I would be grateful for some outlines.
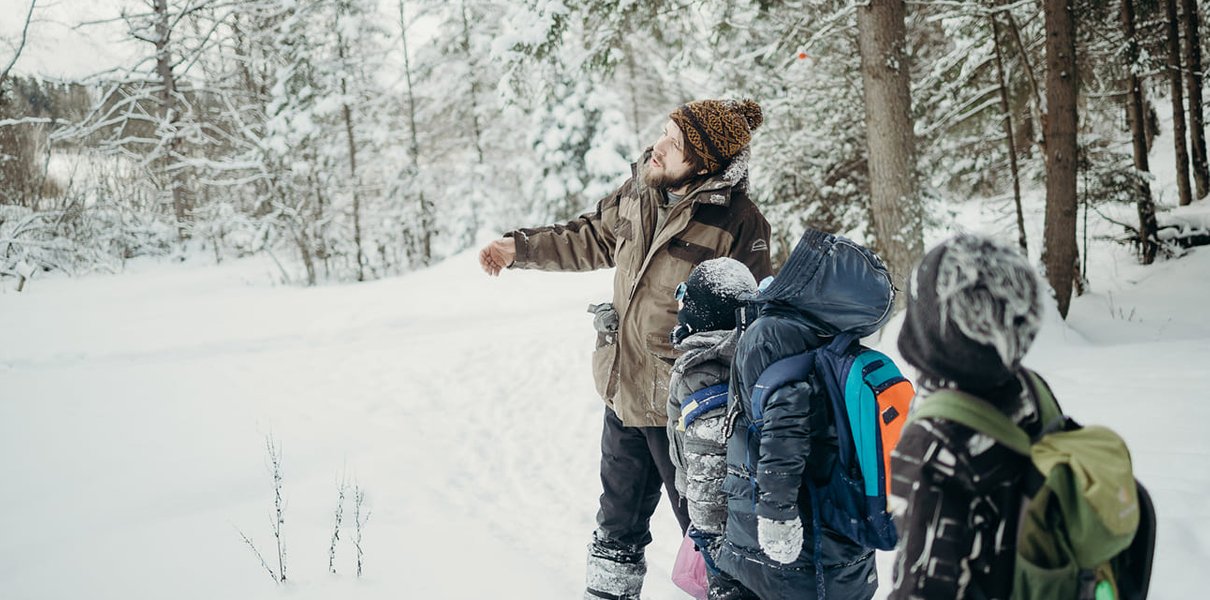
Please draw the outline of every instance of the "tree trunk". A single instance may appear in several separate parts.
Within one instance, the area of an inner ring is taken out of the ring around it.
[[[365,263],[361,230],[360,182],[358,178],[356,154],[356,146],[352,111],[349,105],[347,79],[342,76],[340,80],[341,92],[344,99],[342,106],[342,114],[345,126],[347,141],[352,191],[352,206],[357,268],[357,281],[365,281],[364,267]],[[338,24],[337,29],[338,55],[344,69],[347,65],[348,52]]]
[[[1165,0],[1168,61],[1168,72],[1170,84],[1173,119],[1173,140],[1175,148],[1177,183],[1180,206],[1188,205],[1192,200],[1189,177],[1189,156],[1187,151],[1185,113],[1183,98],[1183,87],[1181,74],[1180,41],[1176,4],[1176,0]]]
[[[1189,121],[1193,174],[1196,187],[1196,199],[1205,198],[1210,192],[1210,166],[1208,162],[1203,113],[1203,97],[1202,93],[1203,77],[1199,27],[1198,0],[1182,0],[1185,37],[1185,78],[1189,96]]]
[[[871,0],[868,5],[857,8],[858,37],[861,62],[871,195],[870,209],[877,249],[887,263],[894,283],[900,289],[905,289],[906,278],[923,253],[922,210],[916,187],[915,139],[910,112],[911,102],[908,65],[905,50],[905,8],[903,0]]]
[[[483,145],[483,127],[479,113],[479,105],[480,85],[478,77],[479,67],[471,48],[470,37],[471,28],[467,11],[466,0],[461,2],[462,36],[461,44],[467,64],[469,76],[469,96],[473,141],[476,157],[470,191],[471,220],[468,226],[468,245],[473,244],[480,226],[480,212],[481,208],[480,191],[480,181],[484,174],[485,164]]]
[[[160,125],[169,137],[165,146],[166,155],[160,159],[162,174],[169,183],[175,217],[178,229],[178,238],[183,240],[189,237],[187,224],[191,218],[192,208],[189,204],[184,172],[180,167],[178,162],[183,153],[183,140],[175,129],[179,113],[176,107],[176,84],[169,46],[171,34],[170,16],[168,12],[167,0],[155,0],[154,5],[156,36],[154,42],[157,75],[160,79]]]
[[[352,114],[350,107],[346,102],[342,107],[347,139],[352,187],[352,206],[357,268],[357,281],[365,281],[364,268],[365,264],[361,230],[361,211],[359,190],[360,184],[357,174],[356,147]],[[347,84],[343,77],[341,83],[342,93],[347,93]]]
[[[416,107],[407,37],[407,22],[405,16],[404,0],[399,0],[400,19],[403,53],[409,111],[410,139],[410,152],[412,160],[413,176],[417,180],[420,172],[419,147],[416,120]],[[424,195],[423,185],[417,184],[420,213],[421,229],[421,260],[423,265],[427,266],[431,264],[432,256],[431,248],[432,234],[432,223],[431,212]]]
[[[1017,220],[1018,232],[1018,241],[1022,254],[1028,256],[1028,247],[1023,215],[1019,170],[1012,115],[1012,110],[1010,105],[1007,81],[1004,67],[1000,41],[1000,29],[997,17],[993,14],[989,16],[992,25],[993,41],[997,71],[997,82],[999,87],[1001,108],[1003,113],[1003,124],[1013,186],[1014,202]]]
[[[1045,154],[1045,137],[1042,101],[1036,75],[1027,49],[1022,39],[1020,29],[1010,7],[1006,7],[1004,12],[1008,22],[1010,32],[1015,42],[1020,55],[1022,64],[1026,72],[1033,102],[1031,106],[1032,122],[1042,129],[1040,137],[1030,137],[1038,146],[1040,151]]]
[[[1144,108],[1143,90],[1137,73],[1139,52],[1135,27],[1135,20],[1133,0],[1122,0],[1121,16],[1123,29],[1127,41],[1126,54],[1128,72],[1127,114],[1131,129],[1134,165],[1137,172],[1149,173],[1148,146],[1146,136],[1146,122]],[[1154,204],[1152,199],[1149,181],[1142,176],[1138,176],[1137,209],[1139,218],[1138,239],[1141,260],[1143,264],[1151,264],[1154,260],[1157,248],[1155,237],[1157,227]]]
[[[1075,275],[1077,251],[1076,236],[1077,212],[1077,80],[1075,46],[1075,23],[1071,5],[1073,0],[1043,0],[1045,22],[1047,67],[1046,78],[1047,117],[1045,123],[1047,182],[1047,203],[1042,256],[1048,280],[1053,289],[1060,314],[1067,318]]]

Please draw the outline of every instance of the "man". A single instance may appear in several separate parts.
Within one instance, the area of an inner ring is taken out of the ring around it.
[[[759,106],[753,101],[702,100],[683,105],[671,113],[661,136],[632,169],[631,179],[598,203],[595,210],[565,224],[513,231],[487,245],[478,255],[483,269],[493,277],[507,267],[575,272],[616,267],[612,306],[598,307],[598,343],[592,359],[596,388],[606,403],[602,439],[601,479],[603,487],[597,519],[598,527],[589,546],[586,599],[639,599],[646,568],[644,550],[651,540],[649,524],[664,485],[683,532],[689,523],[685,503],[676,492],[665,427],[669,374],[676,356],[668,335],[676,325],[677,302],[674,291],[700,261],[728,256],[745,263],[758,280],[770,275],[769,224],[746,193],[748,143],[763,119]]]

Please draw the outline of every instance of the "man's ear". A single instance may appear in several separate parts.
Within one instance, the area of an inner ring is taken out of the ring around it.
[[[704,168],[697,172],[697,175],[704,175],[708,174],[708,170]]]

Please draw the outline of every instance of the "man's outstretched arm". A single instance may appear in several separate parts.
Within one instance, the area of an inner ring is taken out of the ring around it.
[[[484,271],[493,276],[510,267],[555,271],[585,271],[614,267],[615,229],[620,198],[632,188],[630,181],[618,190],[598,202],[596,209],[566,223],[536,228],[521,229],[508,233],[502,238],[491,242],[480,251],[479,262]]]

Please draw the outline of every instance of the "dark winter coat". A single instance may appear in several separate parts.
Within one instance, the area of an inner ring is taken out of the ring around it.
[[[747,162],[737,158],[728,169],[694,186],[683,200],[670,208],[661,231],[655,231],[659,204],[664,193],[643,184],[638,165],[647,162],[650,150],[632,168],[632,177],[617,190],[599,201],[595,210],[565,224],[510,232],[516,243],[516,258],[512,267],[553,271],[583,271],[616,267],[612,302],[621,322],[616,336],[600,335],[592,360],[597,391],[627,427],[664,426],[667,420],[668,380],[676,355],[667,334],[676,324],[677,306],[673,291],[699,262],[716,257],[732,257],[747,265],[758,280],[772,273],[768,247],[770,226],[746,193]]]
[[[950,598],[1007,599],[1011,593],[1017,530],[1023,493],[1021,479],[1030,467],[1028,459],[963,425],[939,419],[925,418],[910,422],[892,454],[892,507],[900,537],[893,573],[894,588],[889,597],[895,600]],[[1041,431],[1036,403],[1016,378],[999,389],[981,392],[980,396],[992,403],[1033,437]]]
[[[724,544],[717,561],[720,567],[763,598],[816,598],[815,547],[809,498],[803,483],[806,477],[824,480],[837,460],[836,430],[828,417],[827,400],[814,392],[806,381],[784,386],[765,400],[764,426],[757,433],[750,429],[752,388],[765,368],[779,359],[820,347],[835,334],[846,331],[868,336],[888,319],[894,295],[884,267],[870,252],[839,237],[808,231],[770,287],[758,299],[764,303],[761,314],[743,334],[738,345],[732,376],[734,428],[728,441],[727,476],[723,485],[729,502]],[[823,527],[820,553],[826,597],[852,599],[871,597],[878,586],[872,551]],[[757,516],[777,521],[802,520],[804,540],[798,558],[786,566],[771,559],[761,550],[757,533]]]

